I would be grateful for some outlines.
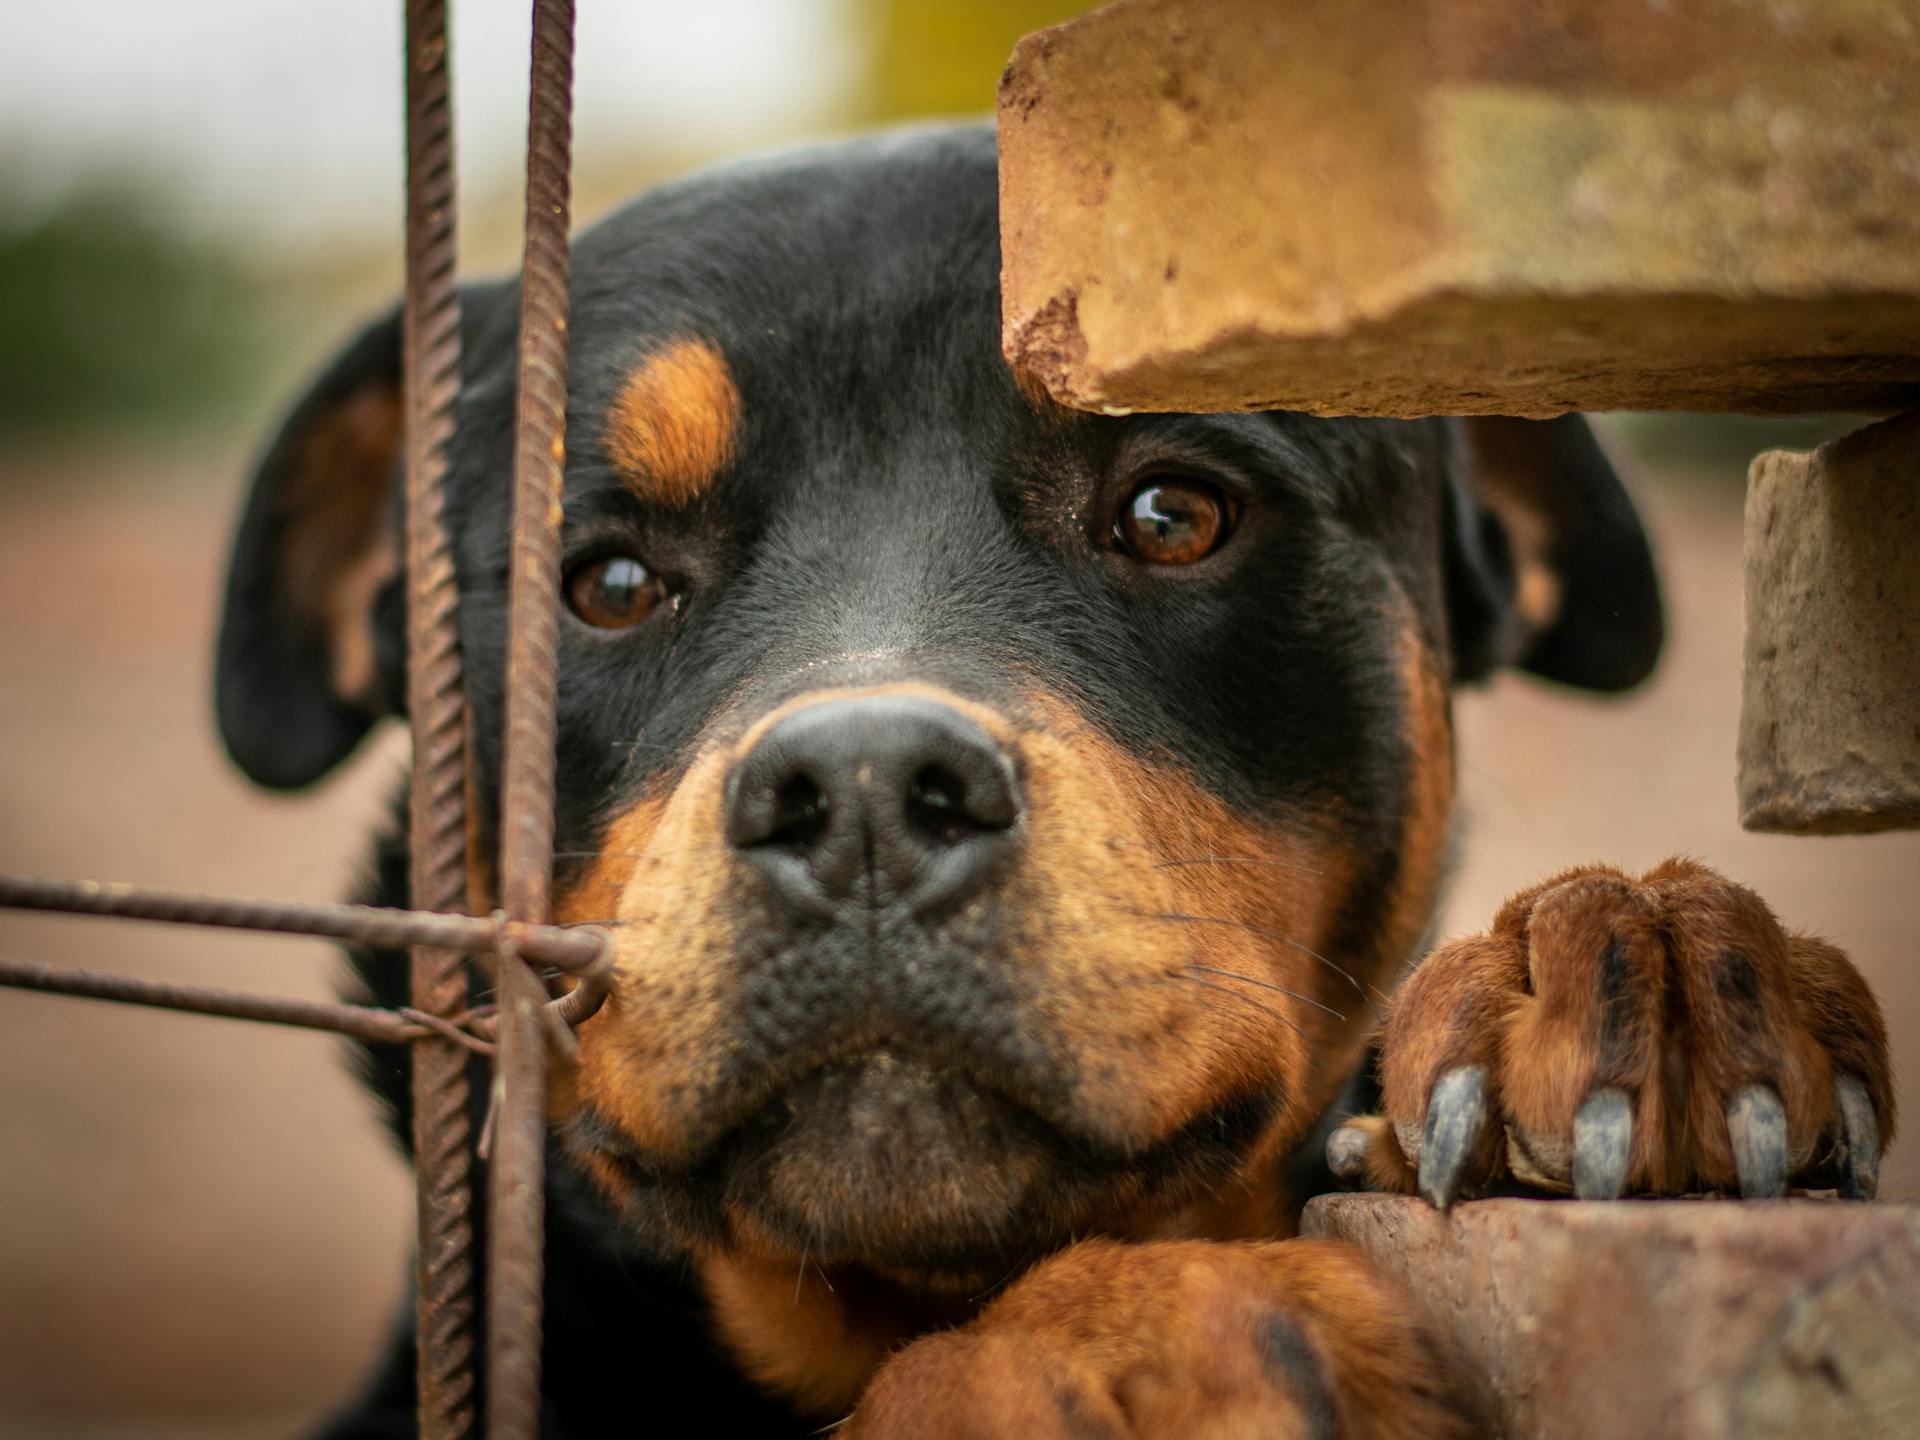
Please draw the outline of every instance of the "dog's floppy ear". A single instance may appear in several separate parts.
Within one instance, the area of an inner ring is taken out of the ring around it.
[[[404,704],[404,620],[400,590],[399,490],[404,427],[400,357],[400,319],[397,310],[368,327],[335,358],[289,415],[258,467],[233,550],[215,670],[219,725],[233,759],[256,782],[279,789],[305,786],[321,777],[349,753],[376,719]]]
[[[1600,691],[1623,691],[1648,676],[1665,638],[1662,604],[1650,548],[1634,506],[1583,417],[1571,415],[1543,422],[1489,416],[1457,421],[1446,527],[1448,602],[1457,680],[1479,680],[1501,665],[1514,664],[1553,681]]]

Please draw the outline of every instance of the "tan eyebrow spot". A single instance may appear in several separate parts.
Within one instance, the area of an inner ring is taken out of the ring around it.
[[[1037,370],[1027,367],[1008,364],[1016,388],[1034,412],[1051,425],[1063,426],[1083,417],[1083,412],[1076,411],[1056,400],[1048,390]]]
[[[642,360],[625,381],[609,415],[604,444],[608,454],[637,496],[649,502],[677,506],[694,502],[733,457],[740,399],[724,357],[711,342],[689,338],[671,341]]]

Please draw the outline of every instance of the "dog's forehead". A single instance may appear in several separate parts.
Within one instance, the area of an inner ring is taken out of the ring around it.
[[[972,387],[1007,382],[998,349],[996,178],[991,132],[984,129],[913,134],[794,154],[720,170],[655,192],[583,235],[576,250],[572,350],[576,395],[587,416],[632,417],[645,406],[731,401],[736,422],[751,427],[843,414],[932,387],[951,403]]]
[[[918,129],[725,167],[658,189],[584,233],[575,249],[570,354],[570,451],[587,471],[611,468],[647,502],[682,508],[722,477],[734,500],[790,511],[826,496],[972,503],[996,469],[1041,447],[1100,468],[1126,435],[1181,424],[1193,436],[1258,453],[1305,478],[1354,483],[1411,434],[1390,438],[1364,422],[1245,416],[1107,418],[1072,415],[1018,382],[1001,355],[996,151],[990,126]]]

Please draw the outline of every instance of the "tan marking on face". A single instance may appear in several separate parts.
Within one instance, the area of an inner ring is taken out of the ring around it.
[[[1324,1087],[1313,1066],[1332,1035],[1358,1023],[1356,996],[1343,1004],[1333,969],[1318,962],[1351,864],[1310,818],[1284,826],[1259,823],[1237,814],[1172,766],[1150,762],[1111,741],[1058,699],[1036,695],[1029,702],[1038,725],[1021,736],[1029,783],[1030,851],[1007,896],[1007,913],[1026,918],[1019,948],[1039,962],[1044,989],[1036,998],[1081,1070],[1079,1108],[1111,1144],[1149,1144],[1235,1096],[1286,1082],[1286,1129],[1305,1123],[1307,1095]],[[1307,1001],[1323,1003],[1347,1018],[1339,1021]]]
[[[604,441],[606,451],[633,492],[646,502],[678,508],[698,500],[736,452],[740,399],[724,357],[710,341],[686,338],[671,341],[642,360],[627,378],[608,417]]]
[[[1400,828],[1397,870],[1376,935],[1376,949],[1372,955],[1351,957],[1356,971],[1368,989],[1370,1009],[1378,1005],[1426,940],[1444,880],[1453,840],[1456,769],[1450,693],[1434,652],[1409,614],[1402,626],[1398,667],[1407,744],[1406,809]],[[1328,1060],[1337,1073],[1346,1074],[1360,1061],[1368,1034],[1351,1035]]]
[[[1033,368],[1015,365],[1009,367],[1016,387],[1032,408],[1044,418],[1056,423],[1064,423],[1077,413],[1063,405],[1050,393],[1040,375]]]
[[[735,935],[722,810],[727,756],[709,751],[670,796],[648,796],[614,822],[604,837],[601,859],[560,897],[555,911],[561,923],[611,923],[617,942],[615,979],[601,1012],[579,1027],[574,1092],[641,1144],[667,1157],[687,1157],[687,1110],[720,1073],[731,1051],[729,1022],[740,1010],[733,956]]]

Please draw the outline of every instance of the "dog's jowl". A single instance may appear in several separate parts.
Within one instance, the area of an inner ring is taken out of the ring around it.
[[[1884,1039],[1871,995],[1836,949],[1783,931],[1757,898],[1694,864],[1634,877],[1595,867],[1523,892],[1483,936],[1446,945],[1387,1001],[1421,951],[1456,837],[1450,690],[1507,664],[1592,690],[1630,687],[1653,667],[1663,628],[1650,555],[1633,508],[1582,422],[1327,420],[1287,414],[1084,416],[1021,384],[1000,358],[995,163],[991,131],[954,128],[859,142],[733,167],[656,191],[581,237],[575,252],[559,684],[558,915],[617,937],[618,982],[552,1075],[547,1432],[588,1437],[698,1420],[704,1433],[901,1435],[1384,1436],[1470,1434],[1452,1377],[1395,1286],[1342,1246],[1286,1240],[1338,1108],[1369,1092],[1369,1039],[1382,1037],[1383,1112],[1336,1133],[1339,1169],[1446,1203],[1497,1183],[1601,1193],[1869,1185],[1892,1121]],[[275,787],[315,782],[403,702],[396,315],[356,338],[299,403],[263,461],[236,547],[219,662],[220,718],[237,762]],[[463,386],[450,485],[480,805],[498,790],[516,294],[510,282],[467,291]],[[335,1436],[411,1433],[411,1344],[405,1336]],[[366,1060],[379,1091],[405,1108],[404,1053]],[[358,962],[373,994],[401,999],[400,957]],[[380,899],[405,903],[404,873],[387,861]],[[489,904],[491,856],[474,864],[475,904]]]

